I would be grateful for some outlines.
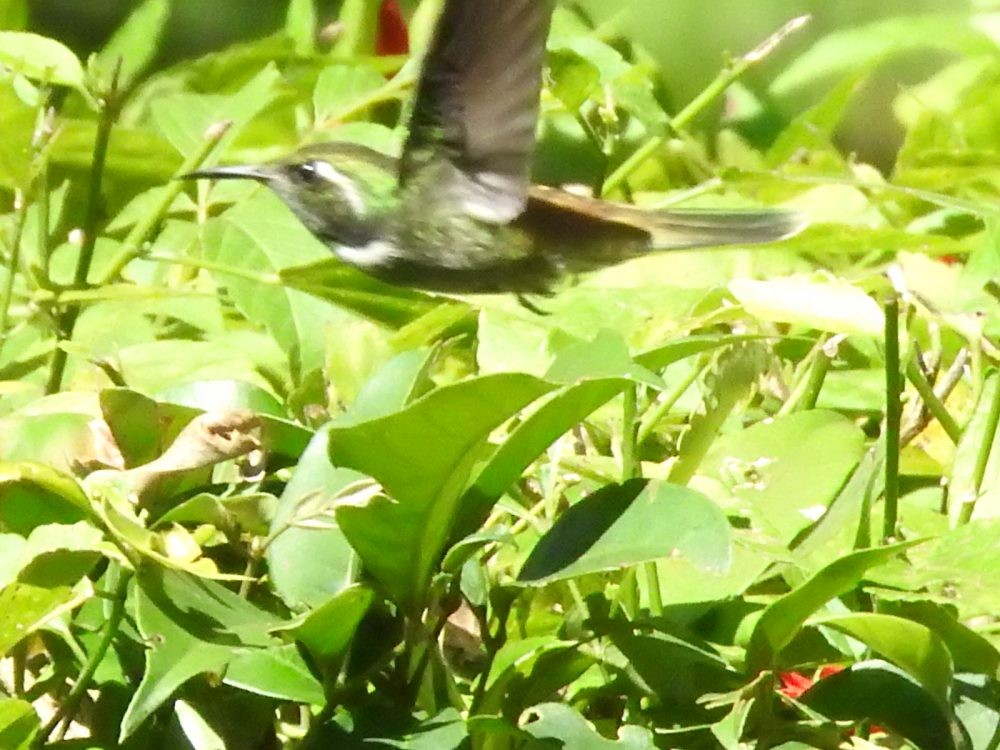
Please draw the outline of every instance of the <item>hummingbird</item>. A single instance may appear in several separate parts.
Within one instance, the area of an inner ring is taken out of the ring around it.
[[[656,251],[707,246],[772,242],[797,233],[804,225],[800,215],[782,211],[647,210],[531,183],[546,45],[553,6],[552,0],[445,0],[421,68],[405,141],[399,159],[357,144],[331,143],[308,146],[284,158],[260,165],[222,166],[187,174],[187,178],[252,179],[269,187],[340,260],[390,284],[446,293],[514,293],[523,301],[524,295],[549,294],[560,277],[615,264]]]

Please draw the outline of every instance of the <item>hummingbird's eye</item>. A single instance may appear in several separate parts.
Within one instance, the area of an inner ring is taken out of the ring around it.
[[[318,163],[314,160],[310,160],[297,166],[296,171],[297,176],[304,182],[312,182],[318,178]]]

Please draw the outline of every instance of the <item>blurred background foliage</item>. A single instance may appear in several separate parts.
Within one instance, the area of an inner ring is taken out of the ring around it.
[[[662,95],[668,108],[675,110],[701,91],[717,73],[726,54],[741,55],[795,15],[812,14],[812,23],[746,76],[745,85],[759,93],[808,48],[832,32],[865,34],[864,26],[871,28],[871,52],[878,55],[894,46],[891,57],[854,100],[850,114],[842,123],[839,141],[845,151],[857,153],[862,160],[889,170],[902,138],[902,129],[889,114],[891,102],[903,86],[921,81],[956,56],[950,35],[936,33],[942,24],[966,21],[970,13],[980,13],[982,30],[989,34],[991,12],[1000,8],[996,0],[838,0],[711,0],[637,0],[627,3],[610,3],[605,0],[580,0],[576,4],[611,34],[638,43],[662,71]],[[288,0],[174,0],[155,67],[161,68],[241,40],[257,38],[279,30],[285,17]],[[0,0],[0,22],[12,28],[23,22],[31,30],[62,40],[83,56],[100,48],[129,13],[139,4],[136,0]],[[793,115],[818,99],[834,80],[811,79],[802,86],[791,86],[770,103],[768,115],[748,134],[752,139],[767,142]],[[928,17],[928,23],[879,31],[878,21],[901,16]],[[320,17],[337,18],[340,0],[320,0]],[[867,60],[845,53],[841,72]],[[402,0],[403,13],[412,13],[417,0]],[[720,118],[721,105],[704,116]]]

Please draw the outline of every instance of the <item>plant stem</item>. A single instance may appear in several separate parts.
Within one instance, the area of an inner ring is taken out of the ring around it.
[[[260,273],[202,259],[186,258],[150,254],[143,258],[147,261],[195,268],[232,276],[256,283],[271,286],[280,285],[281,279],[277,273]]]
[[[899,347],[899,302],[897,296],[891,296],[884,304],[885,325],[886,409],[885,429],[886,441],[884,503],[884,517],[882,543],[887,543],[896,536],[898,519],[900,438],[902,380]]]
[[[742,76],[755,64],[762,60],[787,37],[800,29],[810,20],[810,16],[806,15],[791,20],[752,51],[729,63],[707,87],[669,121],[669,131],[680,132],[717,97]],[[666,141],[666,135],[657,135],[648,140],[617,168],[608,178],[603,187],[602,195],[606,196],[621,186],[632,173],[662,147]]]
[[[120,104],[118,97],[119,64],[112,77],[110,85],[103,98],[103,105],[98,124],[90,175],[87,205],[83,227],[84,237],[74,274],[74,288],[86,287],[93,259],[102,209],[102,189],[106,161],[111,135]],[[45,394],[53,394],[60,390],[67,360],[66,350],[57,345],[54,352]],[[56,334],[59,340],[71,340],[81,308],[79,305],[71,305],[58,317]]]
[[[683,395],[697,380],[709,366],[707,362],[700,366],[692,368],[689,374],[678,385],[651,408],[647,410],[640,423],[636,442],[641,445],[648,437],[656,426],[671,410]]]
[[[132,574],[123,568],[118,569],[118,582],[113,593],[111,609],[100,641],[95,649],[90,655],[68,696],[53,716],[39,732],[33,743],[34,748],[44,747],[49,737],[60,723],[72,721],[81,700],[85,694],[95,673],[117,634],[124,616],[128,585]]]
[[[982,486],[992,449],[995,442],[997,429],[1000,424],[1000,387],[992,389],[993,397],[990,403],[988,417],[982,433],[982,439],[978,447],[973,476],[973,484],[975,491],[972,501],[961,503],[957,524],[964,525],[970,521],[975,510],[976,500],[980,495]],[[995,370],[987,373],[987,378],[995,379],[999,376]],[[988,389],[983,393],[989,393]]]
[[[915,358],[911,358],[906,364],[906,376],[918,392],[927,408],[944,430],[952,441],[957,445],[961,437],[962,430],[955,419],[951,416],[943,402],[939,399],[929,381]]]
[[[0,353],[6,340],[10,306],[12,301],[16,275],[20,264],[20,255],[21,241],[26,218],[26,203],[23,194],[18,190],[15,199],[15,207],[17,211],[16,221],[11,243],[7,275],[0,298]]]
[[[223,122],[210,127],[206,133],[201,148],[186,159],[176,173],[175,178],[166,185],[162,195],[155,208],[133,227],[124,240],[119,251],[112,260],[98,283],[102,285],[109,283],[118,277],[131,261],[141,256],[143,246],[155,229],[163,220],[174,201],[184,189],[184,183],[177,179],[201,166],[231,126],[231,122]]]
[[[621,470],[622,482],[641,476],[641,468],[638,457],[638,437],[639,421],[637,416],[638,406],[638,386],[634,383],[629,383],[623,393],[623,416],[621,450]]]

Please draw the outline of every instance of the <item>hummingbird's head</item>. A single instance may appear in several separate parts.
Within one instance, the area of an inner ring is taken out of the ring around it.
[[[322,239],[334,243],[351,246],[366,244],[374,238],[379,224],[391,207],[397,184],[397,167],[394,158],[356,144],[323,144],[305,148],[282,159],[258,165],[223,166],[201,170],[184,175],[183,179],[251,179],[266,184],[293,212],[305,226]]]

